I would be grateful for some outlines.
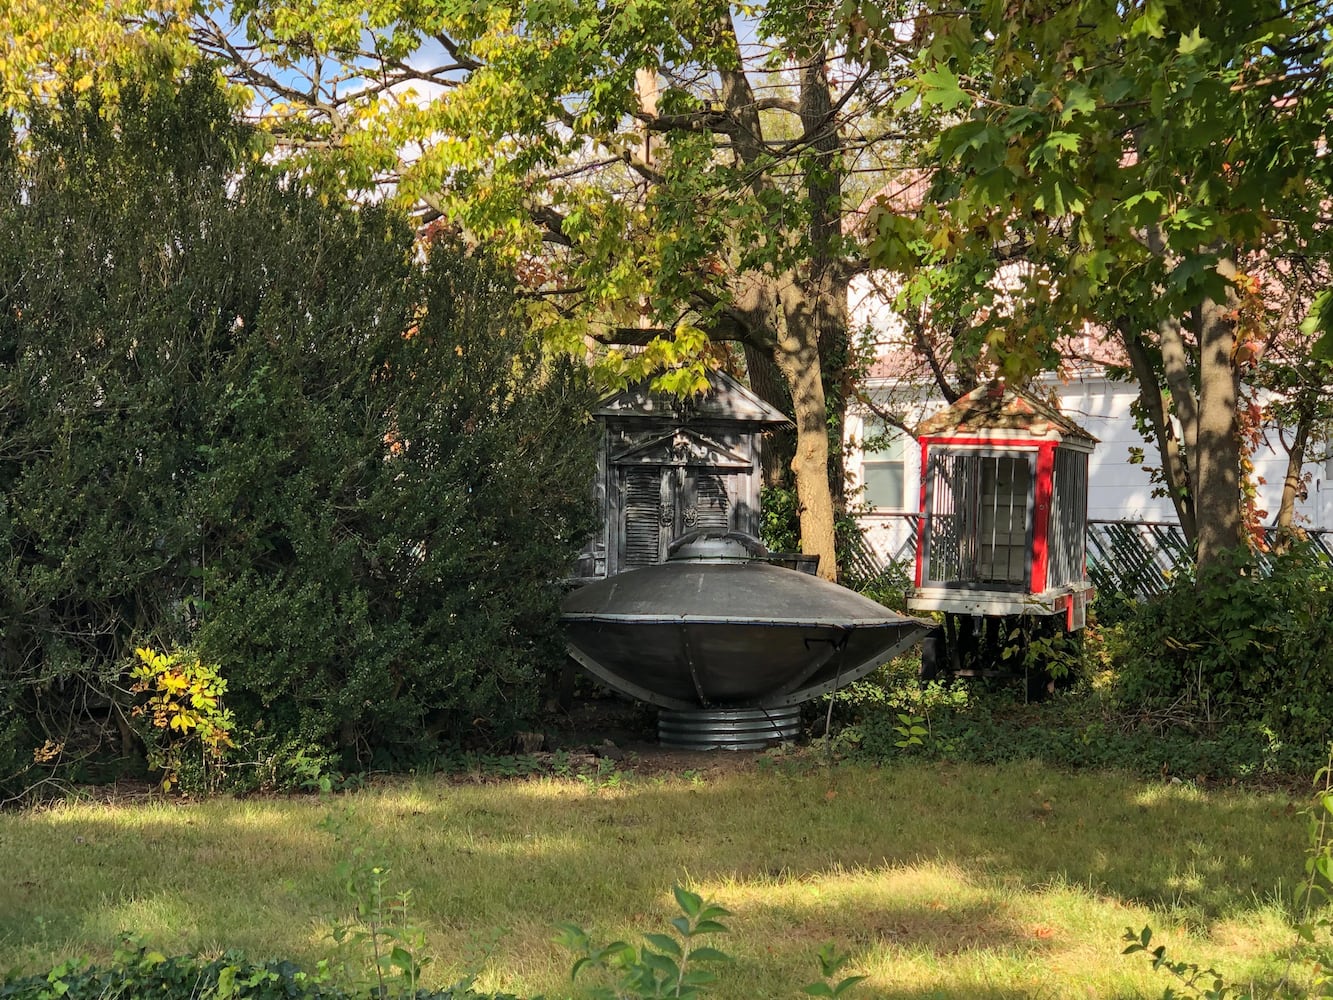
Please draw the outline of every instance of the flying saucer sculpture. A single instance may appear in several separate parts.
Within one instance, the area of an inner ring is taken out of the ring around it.
[[[730,532],[690,534],[673,545],[668,562],[623,573],[572,592],[564,602],[561,619],[573,659],[612,688],[662,709],[659,733],[664,742],[690,746],[751,746],[793,736],[799,716],[795,706],[863,676],[913,645],[931,628],[931,623],[900,615],[852,591],[813,576],[770,563],[763,546],[749,536]]]

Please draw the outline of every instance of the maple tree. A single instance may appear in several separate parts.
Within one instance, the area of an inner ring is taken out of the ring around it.
[[[1244,541],[1246,385],[1261,345],[1296,334],[1300,320],[1270,306],[1285,284],[1271,275],[1273,262],[1310,263],[1326,286],[1330,251],[1329,166],[1324,151],[1333,90],[1329,83],[1333,6],[1325,0],[1309,3],[1268,2],[1224,9],[1183,0],[972,0],[949,12],[919,18],[915,100],[937,117],[939,134],[924,147],[922,162],[935,170],[932,196],[917,215],[878,211],[872,259],[912,274],[907,296],[919,302],[965,283],[973,317],[962,349],[985,352],[1013,378],[1055,365],[1059,337],[1094,327],[1118,338],[1140,389],[1138,415],[1163,456],[1160,477],[1205,570]],[[875,38],[853,19],[851,29],[872,61]]]
[[[36,104],[50,104],[68,88],[79,94],[96,88],[103,97],[113,98],[126,78],[154,78],[172,81],[198,54],[190,38],[188,17],[195,8],[194,0],[102,0],[95,4],[74,0],[7,0],[0,10],[0,108],[22,113]]]
[[[610,382],[653,376],[658,387],[684,395],[699,390],[720,341],[742,345],[754,388],[794,414],[797,442],[791,464],[799,500],[803,549],[821,556],[821,574],[835,576],[834,519],[842,497],[841,425],[853,373],[847,329],[847,282],[861,262],[859,233],[843,226],[855,177],[895,149],[901,134],[880,113],[898,86],[895,75],[846,62],[826,39],[838,37],[839,3],[683,3],[676,0],[512,0],[482,5],[392,0],[243,0],[223,6],[174,0],[118,0],[100,11],[125,30],[150,25],[171,35],[187,22],[193,50],[218,62],[258,124],[273,134],[306,182],[334,191],[393,197],[505,255],[529,284],[531,317],[549,349],[591,354]],[[63,30],[56,21],[39,51],[85,48],[98,16],[90,13],[88,30]],[[27,76],[37,59],[5,70]],[[56,58],[47,58],[57,77],[70,71]]]

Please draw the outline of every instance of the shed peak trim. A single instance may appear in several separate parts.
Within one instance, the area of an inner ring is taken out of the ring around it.
[[[918,439],[968,435],[994,437],[998,431],[1014,436],[1064,440],[1093,444],[1098,440],[1053,406],[1001,381],[993,381],[977,387],[946,408],[921,422],[913,433]]]
[[[725,372],[714,370],[708,376],[710,388],[699,396],[683,400],[666,394],[651,391],[647,382],[637,383],[618,393],[603,399],[595,409],[594,415],[602,417],[674,417],[688,415],[694,419],[716,419],[769,426],[789,425],[788,418]]]
[[[611,456],[612,465],[628,465],[693,466],[722,471],[749,470],[753,464],[746,456],[690,428],[679,428],[671,432],[628,448]]]

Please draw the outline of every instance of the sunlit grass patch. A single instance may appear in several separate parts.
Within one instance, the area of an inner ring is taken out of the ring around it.
[[[1285,795],[1158,785],[1111,775],[1061,775],[1032,764],[979,767],[912,763],[885,769],[849,767],[784,774],[759,770],[701,779],[629,779],[607,786],[551,778],[473,785],[434,780],[388,782],[336,797],[106,805],[77,804],[0,817],[0,847],[14,876],[0,887],[0,967],[35,970],[73,954],[107,958],[121,930],[134,930],[166,951],[243,949],[254,957],[281,955],[312,965],[333,951],[328,934],[354,910],[337,866],[354,855],[391,868],[391,890],[412,890],[409,919],[426,932],[430,982],[443,985],[473,970],[481,987],[557,997],[570,995],[569,958],[550,941],[557,923],[573,920],[603,941],[662,929],[675,910],[670,887],[680,883],[732,910],[730,935],[717,943],[735,957],[714,992],[722,1000],[793,996],[817,974],[814,953],[828,940],[851,954],[855,971],[870,977],[860,995],[894,997],[1159,996],[1164,985],[1142,962],[1120,956],[1123,929],[1151,924],[1174,954],[1244,977],[1270,975],[1292,938],[1288,909],[1291,889],[1301,876],[1305,828]]]

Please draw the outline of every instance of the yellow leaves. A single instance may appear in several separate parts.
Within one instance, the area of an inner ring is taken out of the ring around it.
[[[192,7],[190,0],[101,0],[97,3],[74,0],[47,3],[30,0],[6,0],[0,7],[0,107],[22,111],[34,104],[48,102],[67,85],[80,95],[99,87],[105,96],[115,96],[118,80],[159,65],[180,68],[193,60],[194,50],[188,38],[186,16]]]
[[[130,691],[140,699],[130,710],[133,717],[146,720],[149,728],[144,737],[150,749],[150,763],[163,770],[162,789],[166,791],[179,784],[179,773],[188,756],[201,755],[206,771],[221,765],[226,749],[233,746],[231,735],[234,724],[231,713],[219,705],[227,686],[216,665],[204,663],[196,654],[183,651],[160,653],[146,646],[134,650],[138,663],[130,672],[135,681]]]
[[[167,668],[169,664],[168,657],[149,648],[135,648],[135,654],[141,662],[141,666],[135,668],[131,674],[137,678],[147,678],[157,672]]]
[[[609,388],[650,379],[653,389],[679,396],[686,397],[706,391],[711,365],[706,352],[710,342],[705,332],[691,324],[680,324],[667,336],[654,337],[641,351],[629,356],[617,350],[608,351],[596,364],[595,373],[600,381]]]
[[[189,682],[182,674],[173,672],[166,672],[161,675],[158,681],[160,688],[169,694],[178,694],[186,690],[189,686]]]
[[[41,747],[34,749],[33,754],[33,762],[37,764],[45,764],[57,759],[64,751],[64,742],[57,742],[47,739]]]
[[[674,333],[674,345],[677,352],[686,355],[693,355],[702,352],[710,342],[707,334],[700,327],[683,323],[676,327]]]

